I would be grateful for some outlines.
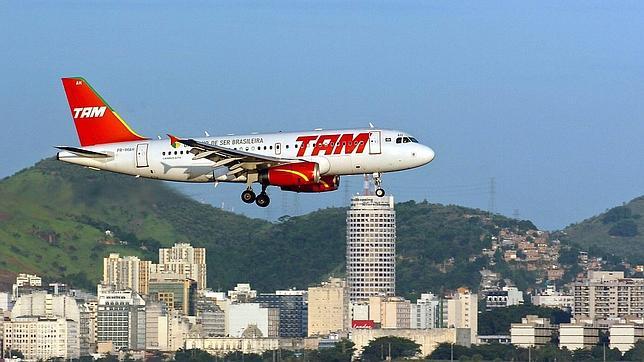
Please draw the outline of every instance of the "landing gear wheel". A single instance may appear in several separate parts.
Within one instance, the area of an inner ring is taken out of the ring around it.
[[[385,192],[384,189],[380,188],[376,189],[375,192],[376,196],[381,197],[385,196]]]
[[[266,193],[262,192],[257,196],[255,200],[256,204],[260,207],[267,207],[270,203],[270,199],[268,195]]]
[[[244,190],[246,191],[242,192],[241,197],[242,201],[249,204],[254,202],[256,200],[256,196],[253,190],[251,189],[249,190]]]

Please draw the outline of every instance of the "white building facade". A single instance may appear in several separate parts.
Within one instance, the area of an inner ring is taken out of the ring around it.
[[[361,301],[367,301],[369,297],[381,295],[395,296],[395,264],[396,222],[394,206],[394,198],[390,196],[383,197],[371,196],[353,196],[351,203],[351,207],[347,212],[347,250],[346,255],[347,281],[349,289],[349,297],[352,302]]]

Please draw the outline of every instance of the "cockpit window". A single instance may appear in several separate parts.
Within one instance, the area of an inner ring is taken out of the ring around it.
[[[396,143],[399,144],[402,142],[402,137],[398,137],[397,139],[396,137]]]
[[[416,143],[418,143],[417,139],[413,137],[410,137],[411,142]]]
[[[410,137],[403,137],[403,143],[408,143],[412,141],[408,138]]]

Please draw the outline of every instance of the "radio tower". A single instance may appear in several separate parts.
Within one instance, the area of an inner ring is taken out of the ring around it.
[[[489,215],[490,214],[494,214],[495,210],[496,186],[495,179],[496,178],[492,177],[490,179],[489,191],[488,210]]]

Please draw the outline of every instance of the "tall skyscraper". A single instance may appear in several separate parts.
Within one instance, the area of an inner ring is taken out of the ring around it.
[[[155,266],[157,273],[174,273],[183,275],[187,278],[194,279],[197,283],[197,288],[203,291],[206,287],[206,248],[195,248],[187,243],[177,243],[171,248],[159,248],[159,264]]]
[[[130,256],[120,257],[119,253],[111,253],[109,256],[104,258],[103,277],[103,285],[110,286],[116,290],[132,290],[143,295],[148,295],[148,283],[151,266],[151,261],[140,260],[138,257]]]
[[[395,296],[395,257],[396,225],[394,205],[394,198],[390,196],[383,197],[371,196],[353,196],[351,203],[351,207],[347,212],[347,249],[346,260],[349,291],[349,297],[352,302],[366,302],[372,296],[384,295]]]

